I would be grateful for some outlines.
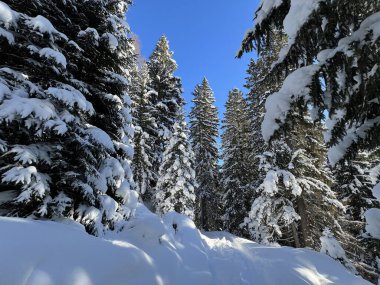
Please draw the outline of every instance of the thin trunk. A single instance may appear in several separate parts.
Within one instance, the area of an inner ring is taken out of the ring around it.
[[[305,202],[302,196],[297,199],[298,211],[301,218],[300,222],[302,234],[302,245],[305,247],[311,247],[312,245],[310,244],[308,219],[306,209]]]
[[[297,227],[296,223],[294,222],[293,221],[291,228],[292,226],[292,229],[295,245],[296,248],[300,248],[301,246],[298,234]]]

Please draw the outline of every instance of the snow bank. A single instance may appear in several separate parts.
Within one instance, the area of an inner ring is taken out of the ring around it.
[[[82,227],[71,222],[59,223],[48,221],[34,221],[12,218],[0,218],[0,251],[4,257],[0,259],[0,284],[5,285],[122,285],[154,285],[171,284],[175,285],[212,284],[219,285],[244,284],[261,285],[265,284],[318,285],[337,284],[364,285],[369,283],[347,271],[343,266],[325,255],[304,249],[265,247],[226,233],[218,232],[203,234],[196,229],[192,221],[185,217],[175,213],[169,213],[161,219],[151,213],[144,207],[139,204],[135,219],[127,222],[122,233],[109,232],[103,239],[90,236],[85,233]]]

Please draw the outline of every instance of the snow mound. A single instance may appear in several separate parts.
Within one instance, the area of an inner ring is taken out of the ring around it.
[[[60,223],[48,221],[35,221],[12,218],[0,218],[0,250],[4,258],[0,259],[0,285],[118,285],[126,284],[130,285],[197,284],[202,285],[245,284],[260,285],[267,284],[318,285],[337,284],[364,285],[369,283],[347,271],[343,266],[327,256],[310,250],[263,246],[222,232],[215,232],[204,234],[197,230],[193,222],[186,217],[175,213],[165,214],[162,219],[151,213],[144,206],[139,205],[134,219],[127,222],[121,232],[109,232],[102,238],[91,237],[82,228],[72,223]]]

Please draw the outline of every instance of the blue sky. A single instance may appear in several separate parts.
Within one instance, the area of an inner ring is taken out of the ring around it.
[[[254,52],[239,59],[234,58],[246,30],[253,25],[253,16],[259,0],[236,0],[232,1],[222,0],[136,0],[127,15],[127,20],[133,32],[139,36],[143,56],[147,58],[153,50],[156,43],[162,34],[166,35],[169,40],[171,49],[174,53],[174,58],[180,66],[176,74],[182,78],[185,99],[187,103],[186,110],[190,109],[191,94],[196,84],[200,83],[204,76],[207,77],[215,94],[217,107],[221,117],[224,110],[224,105],[227,99],[228,91],[236,86],[246,92],[243,86],[245,82],[246,72],[250,58],[255,56]]]

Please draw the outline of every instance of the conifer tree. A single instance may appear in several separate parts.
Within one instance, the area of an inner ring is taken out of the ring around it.
[[[154,192],[153,188],[158,178],[156,173],[153,168],[153,163],[155,160],[156,155],[154,147],[155,139],[157,136],[157,125],[155,121],[154,115],[156,111],[155,106],[152,105],[152,97],[157,96],[156,91],[149,89],[149,82],[150,80],[147,65],[143,64],[140,68],[136,67],[132,73],[132,77],[129,91],[132,101],[133,118],[135,127],[134,140],[133,173],[136,186],[136,190],[140,195],[143,201],[147,203],[153,199],[150,195]]]
[[[378,160],[379,154],[377,149],[371,153],[365,152],[358,153],[356,157],[348,162],[340,163],[334,170],[336,181],[335,187],[340,199],[346,208],[346,212],[341,222],[343,229],[347,231],[347,234],[350,238],[346,246],[350,253],[349,257],[355,261],[361,262],[354,262],[359,271],[370,280],[376,280],[380,273],[378,269],[378,259],[380,248],[380,241],[370,234],[366,232],[367,221],[366,216],[367,211],[374,208],[379,209],[380,207],[379,200],[375,198],[373,190],[378,182],[379,173],[378,170]]]
[[[323,117],[323,110],[327,109],[329,115],[328,128],[331,135],[327,137],[329,145],[336,148],[330,155],[330,162],[334,165],[345,157],[355,156],[356,150],[360,151],[362,146],[366,149],[376,147],[379,139],[371,134],[379,127],[377,119],[379,115],[374,109],[377,96],[379,76],[377,71],[379,36],[375,31],[378,15],[379,1],[364,1],[360,2],[344,1],[329,1],[317,2],[313,5],[304,5],[302,11],[297,10],[297,5],[290,5],[291,0],[285,0],[275,4],[271,1],[264,1],[256,13],[256,26],[248,32],[239,54],[252,49],[255,43],[258,49],[262,50],[267,45],[270,32],[274,27],[286,31],[288,42],[281,51],[281,56],[274,66],[272,73],[281,74],[291,66],[295,69],[298,81],[294,88],[278,94],[271,99],[273,109],[278,105],[280,97],[284,104],[277,126],[268,133],[268,139],[280,125],[285,122],[288,110],[292,103],[301,98],[314,106],[314,118]],[[303,13],[302,21],[297,23],[293,21],[295,13]],[[295,83],[295,75],[291,75],[293,82],[289,78],[288,83]],[[274,122],[278,116],[273,116],[267,124]],[[326,90],[323,95],[321,96],[322,90]]]
[[[259,158],[270,147],[263,138],[261,130],[261,126],[264,118],[266,98],[271,94],[279,90],[281,80],[284,76],[275,77],[271,76],[270,70],[272,65],[277,59],[280,51],[285,42],[285,38],[281,31],[274,29],[271,32],[271,37],[268,37],[268,41],[270,41],[266,47],[262,49],[256,60],[251,59],[247,73],[248,75],[245,86],[249,91],[247,97],[249,113],[251,148],[248,158],[251,162],[251,188],[253,189],[258,187],[264,179],[265,173],[259,170],[260,163]],[[256,196],[252,193],[251,201]]]
[[[342,205],[337,199],[335,194],[330,187],[333,181],[329,172],[325,156],[326,152],[323,146],[322,133],[321,127],[313,124],[311,119],[297,112],[293,113],[293,129],[272,141],[269,148],[262,155],[260,159],[260,168],[265,176],[264,181],[256,190],[256,195],[249,216],[245,221],[254,239],[264,243],[277,242],[283,245],[299,247],[311,247],[318,250],[322,247],[320,238],[325,228],[329,228],[334,234],[339,235],[340,231],[338,220],[343,209]]]
[[[126,92],[128,69],[133,58],[131,46],[126,34],[128,29],[123,19],[128,5],[127,1],[83,1],[55,1],[54,5],[48,0],[32,1],[26,2],[14,1],[0,2],[1,8],[6,13],[1,13],[0,56],[0,122],[1,150],[0,167],[4,189],[12,187],[14,199],[2,205],[6,215],[13,216],[41,218],[53,218],[67,217],[81,222],[89,232],[100,235],[105,228],[113,228],[132,213],[134,196],[129,187],[133,183],[130,168],[132,149],[130,143],[132,132],[128,98]]]
[[[155,200],[155,207],[157,212],[163,214],[171,211],[175,211],[186,215],[193,219],[195,215],[194,211],[195,205],[195,190],[197,186],[196,184],[194,166],[194,156],[187,134],[186,124],[182,115],[180,121],[174,125],[174,131],[166,147],[163,157],[163,161],[160,167]]]
[[[288,124],[294,107],[301,101],[311,109],[313,120],[323,119],[326,110],[329,117],[326,124],[328,129],[326,140],[329,146],[329,161],[333,167],[348,162],[360,152],[374,150],[379,144],[379,137],[375,134],[379,132],[379,110],[378,106],[380,79],[377,64],[379,60],[379,33],[375,32],[379,21],[378,13],[380,5],[380,1],[316,1],[310,5],[292,5],[292,0],[274,1],[263,1],[256,13],[255,27],[248,32],[239,55],[255,46],[260,50],[265,48],[270,32],[274,27],[284,30],[288,38],[288,44],[280,51],[281,55],[270,73],[279,75],[284,74],[291,66],[294,70],[284,81],[280,90],[269,97],[266,103],[267,112],[263,124],[263,135],[266,140],[272,139],[276,132],[282,132],[282,126]],[[370,277],[361,271],[364,277],[376,283],[377,278]],[[353,257],[358,268],[362,261]],[[301,21],[296,21],[298,14],[302,13]]]
[[[242,92],[237,89],[233,89],[229,94],[222,127],[223,131],[222,138],[222,157],[223,163],[221,171],[221,184],[223,191],[223,219],[224,229],[234,234],[242,236],[247,235],[242,230],[240,226],[243,222],[250,209],[252,196],[250,192],[252,183],[252,170],[255,168],[250,158],[252,146],[251,136],[250,121],[247,102],[246,102]]]
[[[220,210],[219,191],[216,187],[217,185],[218,169],[217,165],[218,159],[218,151],[216,143],[216,139],[218,135],[218,116],[216,107],[213,105],[215,101],[214,95],[206,78],[204,78],[201,85],[197,85],[193,93],[194,97],[192,101],[194,103],[190,115],[190,136],[195,157],[195,165],[196,177],[198,184],[198,190],[196,194],[198,207],[196,221],[199,227],[206,230],[216,229],[218,223]]]
[[[162,36],[158,42],[154,50],[147,63],[150,80],[149,81],[148,88],[155,91],[155,93],[151,93],[152,96],[150,96],[151,104],[154,108],[153,117],[157,126],[156,133],[154,136],[154,144],[152,145],[155,155],[152,162],[153,172],[157,176],[167,141],[170,139],[174,125],[182,114],[181,114],[184,103],[182,95],[182,84],[179,77],[173,76],[178,66],[172,57],[173,53],[169,47],[169,43],[166,37]],[[146,193],[146,197],[154,197],[155,193]],[[146,201],[146,202],[154,204],[154,201]],[[154,190],[155,185],[151,186]]]

